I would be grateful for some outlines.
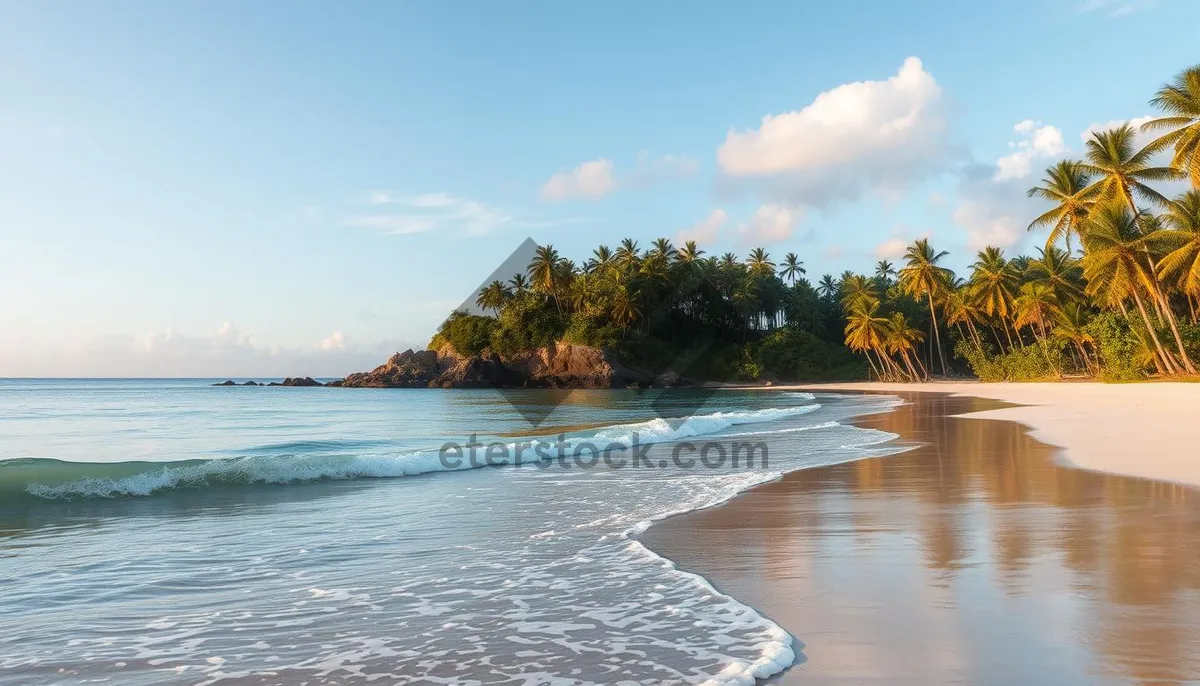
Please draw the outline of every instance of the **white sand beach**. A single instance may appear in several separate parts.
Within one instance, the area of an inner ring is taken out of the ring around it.
[[[935,392],[1005,401],[1021,406],[974,413],[963,416],[1014,421],[1028,426],[1037,440],[1064,449],[1063,457],[1079,468],[1200,486],[1200,383],[1139,383],[1135,384],[934,382],[923,384],[899,383],[852,383],[789,385],[772,387],[810,391]]]

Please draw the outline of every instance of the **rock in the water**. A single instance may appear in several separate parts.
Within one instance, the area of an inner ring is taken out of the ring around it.
[[[284,386],[299,387],[319,387],[325,385],[309,377],[297,378],[287,377],[280,385]]]
[[[234,386],[238,385],[232,380],[225,380],[227,381],[212,384],[212,386]]]
[[[438,375],[438,354],[434,351],[428,350],[414,351],[410,349],[393,355],[387,362],[371,371],[352,374],[346,377],[339,385],[346,387],[367,387],[384,388],[427,387]]]
[[[246,386],[256,386],[261,385],[252,380],[250,380],[245,382],[241,385]]]

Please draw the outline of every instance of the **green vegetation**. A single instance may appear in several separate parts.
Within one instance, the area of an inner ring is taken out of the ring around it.
[[[778,265],[764,249],[755,247],[743,261],[731,253],[709,257],[692,241],[678,248],[662,237],[645,250],[627,238],[614,250],[600,245],[581,266],[561,256],[552,246],[541,246],[525,273],[483,288],[476,303],[496,316],[451,315],[435,338],[471,355],[488,347],[504,356],[561,341],[610,348],[629,363],[657,370],[684,365],[683,374],[713,379],[848,379],[869,375],[884,380],[925,380],[932,373],[972,372],[984,380],[1036,380],[1082,375],[1115,381],[1195,375],[1200,345],[1200,74],[1199,65],[1181,73],[1149,102],[1165,114],[1141,127],[1159,136],[1139,150],[1130,124],[1091,134],[1082,160],[1065,160],[1053,165],[1029,195],[1052,203],[1028,228],[1050,228],[1049,240],[1036,256],[1007,257],[997,246],[981,250],[963,279],[945,266],[947,255],[922,238],[908,248],[901,266],[882,260],[872,274],[824,275],[812,286],[796,253],[788,253]],[[1171,180],[1190,181],[1193,189],[1170,199],[1153,186]],[[1171,161],[1156,167],[1159,153]]]

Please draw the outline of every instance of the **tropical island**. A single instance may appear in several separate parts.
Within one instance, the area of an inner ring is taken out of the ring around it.
[[[561,255],[552,245],[538,246],[524,272],[492,281],[478,291],[477,312],[455,311],[441,325],[425,351],[400,352],[379,368],[327,384],[337,386],[670,386],[705,382],[926,381],[933,377],[975,376],[984,381],[1026,381],[1074,378],[1127,381],[1195,376],[1200,345],[1200,65],[1181,72],[1149,101],[1163,115],[1135,129],[1130,123],[1090,133],[1083,159],[1057,161],[1028,193],[1051,204],[1028,228],[1049,228],[1048,241],[1033,255],[1007,256],[1000,247],[985,247],[961,277],[943,264],[948,255],[923,238],[908,246],[901,265],[882,259],[871,274],[826,274],[810,283],[803,260],[793,251],[776,260],[761,246],[740,257],[730,252],[710,256],[692,240],[678,247],[665,237],[644,248],[628,237],[614,249],[602,244],[580,262]],[[1192,186],[1171,197],[1159,189],[1171,184]]]

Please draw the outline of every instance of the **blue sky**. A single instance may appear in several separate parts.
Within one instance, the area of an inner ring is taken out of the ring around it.
[[[1194,62],[1200,3],[1187,0],[1028,0],[1003,3],[802,3],[296,2],[287,4],[222,2],[0,3],[0,375],[337,375],[372,366],[390,351],[426,342],[440,320],[527,236],[581,260],[599,243],[694,235],[710,253],[763,245],[773,253],[798,252],[812,274],[867,268],[914,237],[928,235],[962,267],[984,242],[1032,250],[1023,228],[1037,210],[1022,193],[1056,157],[1077,152],[1087,128],[1152,114],[1146,102],[1158,85]]]

